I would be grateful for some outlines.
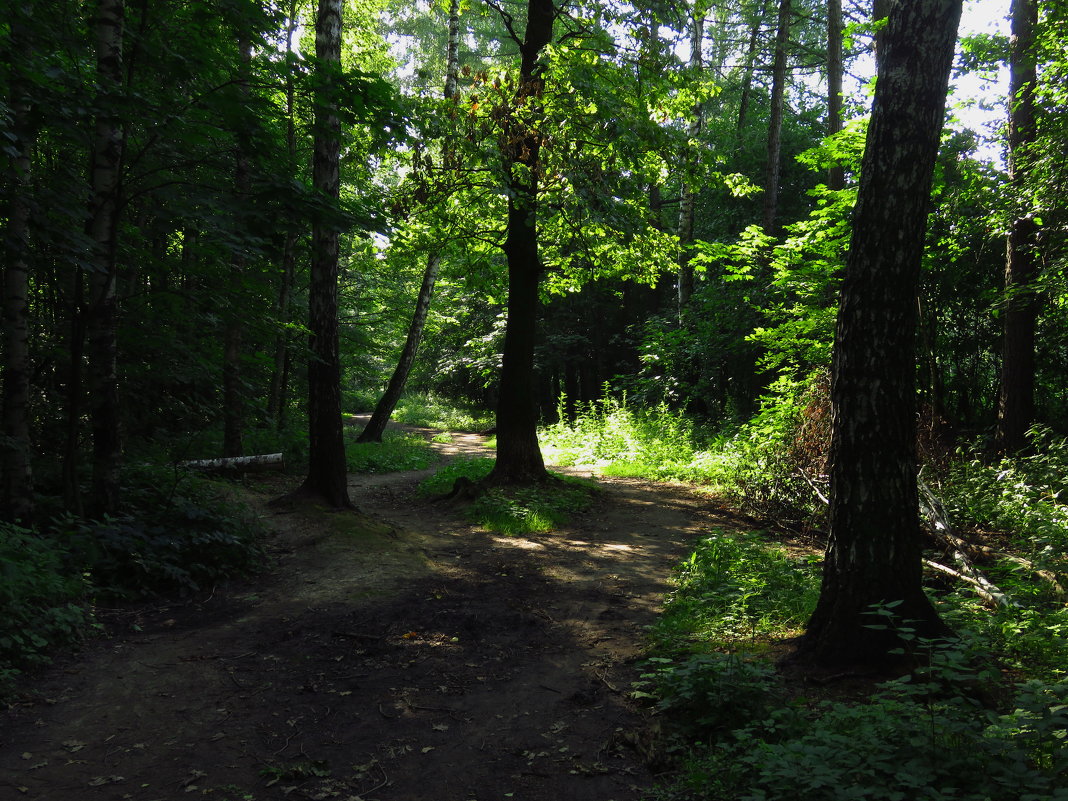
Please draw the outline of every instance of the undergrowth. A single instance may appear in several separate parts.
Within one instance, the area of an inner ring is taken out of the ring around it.
[[[492,531],[510,535],[520,535],[550,531],[565,523],[574,515],[588,507],[595,488],[594,483],[552,473],[549,481],[533,485],[492,487],[480,492],[464,509],[464,516],[470,522]],[[420,484],[420,493],[427,497],[442,496],[450,492],[459,478],[476,484],[489,475],[495,461],[490,458],[455,459]]]
[[[432,393],[407,393],[400,398],[392,417],[397,423],[441,429],[447,431],[475,432],[489,429],[494,423],[494,417],[491,411],[471,406],[465,406]]]
[[[9,691],[18,673],[45,663],[54,649],[74,645],[95,627],[94,610],[101,604],[171,594],[185,594],[211,587],[218,581],[255,570],[262,557],[260,524],[222,485],[164,466],[142,464],[127,467],[123,473],[124,515],[95,521],[66,515],[30,531],[5,523],[0,528],[0,696]]]
[[[356,433],[348,437],[345,444],[347,468],[349,472],[366,473],[379,473],[422,470],[430,466],[437,458],[436,454],[425,438],[420,435],[388,430],[383,433],[382,443],[360,443],[355,441]]]

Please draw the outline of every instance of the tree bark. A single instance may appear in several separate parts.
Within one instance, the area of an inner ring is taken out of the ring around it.
[[[224,422],[223,457],[243,456],[244,399],[241,387],[241,368],[244,328],[240,301],[247,259],[240,243],[245,232],[236,229],[234,240],[236,244],[230,259],[229,280],[229,292],[230,304],[224,330],[223,357],[223,418]],[[240,204],[250,195],[248,128],[241,126],[235,133],[234,162],[234,192]],[[238,34],[239,71],[238,80],[241,95],[247,100],[250,92],[249,85],[252,55],[252,42],[244,32]],[[237,229],[243,228],[245,216],[243,212],[236,212],[234,222]]]
[[[22,68],[29,67],[32,51],[25,22],[32,12],[28,6],[21,6],[11,11],[10,47],[12,74],[10,89],[12,130],[15,138],[11,145],[14,151],[10,160],[10,192],[6,206],[7,228],[4,245],[7,256],[5,260],[3,310],[3,390],[2,415],[4,440],[0,449],[0,519],[32,526],[35,511],[29,419],[30,377],[29,329],[30,207],[31,152],[34,136],[30,123],[32,96]]]
[[[1005,288],[1006,298],[1003,319],[1003,353],[999,399],[997,435],[999,448],[1007,452],[1018,452],[1027,445],[1026,433],[1034,418],[1035,337],[1039,306],[1035,284],[1040,274],[1040,259],[1037,250],[1039,227],[1033,214],[1024,209],[1011,220],[1006,247]],[[1026,198],[1028,179],[1028,151],[1037,139],[1036,113],[1034,96],[1037,80],[1035,38],[1038,21],[1037,0],[1013,0],[1011,10],[1008,163],[1011,197]]]
[[[437,251],[429,255],[414,310],[400,358],[384,392],[365,427],[358,438],[357,442],[381,442],[385,428],[403,391],[418,352],[441,264],[441,252]],[[455,97],[458,78],[459,32],[459,0],[451,0],[448,21],[448,32],[444,94],[447,101]],[[446,144],[443,149],[442,161],[447,170],[451,165],[452,159],[451,148]]]
[[[309,465],[308,476],[297,493],[319,499],[336,508],[352,508],[347,489],[347,473],[341,412],[338,313],[339,233],[337,223],[324,212],[313,223],[309,299]],[[316,24],[316,57],[324,69],[315,99],[315,127],[313,169],[313,187],[331,206],[340,199],[340,122],[337,111],[335,70],[340,68],[343,1],[339,0],[319,0]]]
[[[687,132],[687,142],[682,157],[683,163],[681,197],[677,234],[679,239],[677,304],[680,322],[694,290],[694,275],[689,248],[692,244],[694,235],[695,194],[690,169],[697,161],[698,142],[703,126],[703,108],[701,103],[696,103]],[[692,77],[696,79],[703,70],[703,56],[705,13],[704,0],[694,0],[692,11],[689,66]]]
[[[495,465],[487,479],[490,484],[523,483],[544,480],[547,476],[537,437],[537,409],[535,403],[534,361],[540,281],[543,270],[539,254],[537,221],[540,161],[541,134],[526,122],[514,117],[507,122],[504,158],[509,182],[507,230],[504,248],[508,266],[507,316],[497,410],[497,455]],[[515,102],[516,107],[536,107],[545,87],[538,60],[551,39],[556,10],[552,0],[528,0],[527,26],[523,42],[518,42],[522,60]]]
[[[781,139],[785,101],[785,89],[787,73],[787,56],[792,18],[792,0],[780,0],[778,15],[777,31],[772,72],[773,76],[769,125],[767,144],[767,152],[763,207],[763,227],[769,234],[774,232],[778,210],[779,184],[781,172]]]
[[[284,429],[287,380],[287,364],[290,338],[288,328],[293,283],[296,270],[296,250],[298,234],[295,228],[286,234],[282,254],[282,272],[276,305],[279,330],[275,337],[273,365],[267,401],[267,416],[278,431]],[[297,160],[295,110],[296,87],[293,73],[290,69],[286,74],[286,134],[287,152],[290,168],[295,171]],[[287,10],[286,41],[286,55],[291,56],[294,50],[294,39],[299,23],[296,0],[291,0]]]
[[[760,31],[767,13],[769,0],[761,0],[758,13],[750,28],[750,34],[746,51],[745,61],[736,127],[736,131],[740,134],[748,123],[748,114],[752,89],[753,76],[757,57]],[[739,136],[739,150],[741,145]]]
[[[122,87],[123,57],[124,0],[99,0],[94,27],[97,61],[97,79],[104,108],[98,112],[92,154],[89,232],[93,245],[89,291],[87,331],[90,368],[88,385],[93,439],[92,512],[100,516],[115,513],[119,507],[121,444],[117,366],[117,340],[118,306],[116,290],[116,248],[120,185],[125,133],[120,116],[111,109]]]
[[[827,6],[827,77],[828,93],[827,136],[833,136],[842,130],[843,39],[843,21],[842,0],[829,0]],[[828,188],[835,191],[843,189],[845,185],[843,168],[836,163],[830,166],[827,179]]]
[[[832,368],[832,413],[830,529],[820,599],[794,658],[823,665],[864,663],[882,665],[890,649],[903,645],[892,628],[872,630],[872,605],[896,603],[895,616],[922,636],[940,636],[948,631],[923,591],[916,469],[915,359],[916,300],[933,168],[938,149],[961,0],[897,0],[891,8],[864,157],[850,249],[840,300]]]

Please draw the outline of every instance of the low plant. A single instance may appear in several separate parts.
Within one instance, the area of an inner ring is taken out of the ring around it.
[[[74,543],[98,597],[126,599],[178,592],[192,592],[223,579],[253,571],[262,557],[260,538],[262,530],[252,513],[221,485],[190,474],[155,465],[133,465],[124,471],[125,514],[95,522],[69,517],[57,522],[57,528]]]
[[[440,429],[448,431],[483,431],[493,426],[494,417],[491,411],[470,406],[466,406],[432,393],[414,393],[407,393],[400,399],[392,416],[393,421],[406,424]]]
[[[78,642],[93,624],[93,612],[84,604],[90,592],[90,586],[69,543],[60,537],[48,536],[13,525],[0,523],[0,696],[8,691],[13,680],[22,669],[45,663],[52,648]]]
[[[629,407],[625,394],[621,399],[607,395],[600,400],[581,406],[569,421],[566,415],[567,397],[561,397],[558,410],[559,422],[540,430],[539,437],[547,460],[562,466],[581,464],[595,465],[603,475],[645,477],[655,479],[699,478],[692,467],[695,457],[695,433],[691,421],[681,412],[671,410],[664,403],[645,411]]]
[[[819,590],[818,555],[795,557],[755,533],[715,531],[700,540],[688,559],[676,567],[675,586],[665,605],[664,613],[654,629],[654,636],[663,648],[687,642],[705,650],[741,640],[793,634],[807,620],[815,606]]]
[[[570,517],[588,506],[595,487],[594,483],[550,473],[550,481],[530,485],[491,487],[479,491],[464,510],[464,518],[477,525],[504,534],[517,535],[550,531],[565,523]],[[420,484],[420,493],[428,497],[443,496],[451,492],[459,479],[476,484],[488,476],[495,461],[486,457],[453,460]]]
[[[385,431],[381,443],[361,443],[355,441],[355,437],[349,438],[345,445],[347,468],[349,472],[364,473],[382,473],[426,469],[436,460],[436,454],[425,438],[419,435],[395,431]]]

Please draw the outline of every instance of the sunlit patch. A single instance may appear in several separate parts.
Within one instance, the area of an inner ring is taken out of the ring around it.
[[[614,543],[612,544],[606,544],[602,546],[602,550],[624,552],[630,552],[640,550],[640,549],[624,544]]]
[[[506,546],[526,550],[541,550],[545,547],[543,544],[517,537],[499,537],[493,539],[494,543],[501,546]]]

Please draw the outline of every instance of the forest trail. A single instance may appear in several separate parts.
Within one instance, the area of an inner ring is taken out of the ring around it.
[[[0,801],[118,801],[328,799],[347,801],[634,801],[653,783],[658,758],[648,748],[653,721],[626,697],[644,644],[644,627],[654,621],[672,570],[701,532],[733,522],[686,486],[603,479],[604,493],[566,528],[543,535],[506,538],[463,523],[455,506],[424,501],[414,491],[425,472],[350,476],[351,497],[366,516],[266,506],[280,486],[261,486],[251,500],[268,519],[273,568],[251,581],[213,590],[184,604],[128,610],[111,615],[108,637],[98,639],[36,680],[37,696],[14,704],[0,717]],[[455,435],[438,449],[449,455],[482,449],[477,435]]]

